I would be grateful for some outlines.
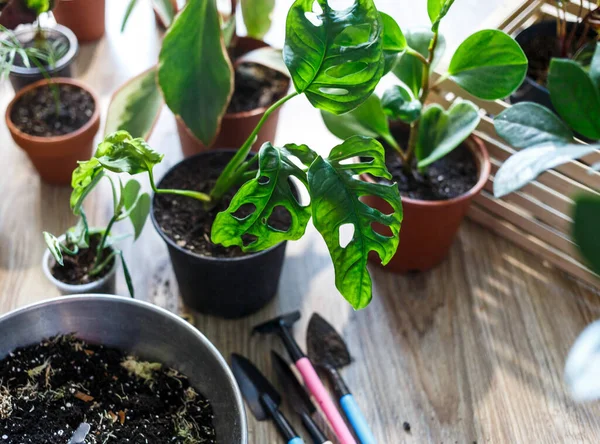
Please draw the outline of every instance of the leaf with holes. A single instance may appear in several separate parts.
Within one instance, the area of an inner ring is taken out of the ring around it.
[[[402,209],[399,191],[396,184],[387,185],[367,182],[354,178],[359,174],[370,174],[377,177],[392,179],[386,168],[384,150],[380,143],[370,138],[356,136],[333,148],[326,159],[318,157],[308,170],[308,181],[314,225],[324,238],[330,252],[334,264],[337,288],[356,310],[366,307],[372,299],[372,281],[367,268],[367,259],[370,252],[375,251],[379,256],[383,264],[387,264],[395,254],[399,241],[398,237],[402,219]],[[386,215],[362,202],[360,198],[368,195],[377,196],[386,201],[393,209],[393,214]],[[349,243],[343,247],[340,242],[340,228],[350,223],[354,228],[354,234]],[[393,235],[389,237],[376,233],[371,226],[375,222],[389,227]],[[372,159],[358,163],[346,163],[356,157]]]
[[[381,17],[372,0],[356,0],[352,6],[343,10],[333,9],[326,0],[296,0],[289,11],[286,24],[286,36],[284,50],[284,60],[289,70],[297,93],[305,93],[310,102],[317,108],[336,114],[340,114],[350,111],[366,100],[375,89],[384,72],[383,41],[383,26]]]
[[[276,148],[269,143],[265,143],[258,154],[259,169],[256,177],[243,185],[233,198],[228,209],[218,214],[213,224],[211,236],[213,242],[228,247],[236,245],[246,252],[254,252],[264,250],[286,240],[296,240],[302,237],[310,217],[310,209],[299,204],[290,182],[290,178],[294,177],[304,184],[307,184],[306,173],[292,162],[288,157],[292,152],[284,148]],[[278,207],[283,207],[289,215],[290,219],[289,227],[282,227],[278,228],[271,225],[271,216]],[[252,207],[252,213],[245,215],[239,215],[241,207]],[[295,157],[306,155],[299,152]]]

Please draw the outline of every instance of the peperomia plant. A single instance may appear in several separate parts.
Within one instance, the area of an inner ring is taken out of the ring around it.
[[[384,15],[386,36],[396,36],[395,41],[401,43],[396,49],[401,51],[399,55],[392,54],[386,62],[386,68],[392,71],[400,82],[386,91],[381,99],[373,94],[364,104],[353,111],[342,115],[333,115],[323,109],[322,114],[325,124],[332,133],[342,139],[357,134],[376,137],[386,142],[399,156],[406,171],[417,169],[413,174],[426,173],[427,167],[448,154],[468,138],[481,121],[478,109],[471,101],[457,101],[447,111],[437,104],[426,104],[431,90],[435,85],[431,77],[445,49],[445,40],[439,31],[440,24],[455,0],[428,0],[428,12],[432,25],[431,29],[412,30],[404,34],[392,18]],[[437,85],[449,77],[469,93],[481,99],[492,100],[503,98],[515,91],[524,80],[527,70],[527,60],[520,46],[509,35],[497,30],[482,30],[468,37],[458,48],[452,57],[447,71],[436,83]],[[409,135],[405,144],[394,138],[390,129],[390,120],[410,125]]]
[[[150,197],[147,193],[141,192],[141,185],[135,180],[129,180],[124,186],[120,178],[117,180],[105,174],[105,170],[100,160],[105,159],[108,152],[114,147],[115,139],[108,138],[98,146],[95,156],[88,161],[80,162],[72,177],[72,185],[73,189],[70,200],[70,205],[73,212],[79,219],[77,225],[67,230],[64,243],[49,233],[44,231],[44,237],[50,251],[59,265],[64,266],[64,255],[71,256],[79,255],[81,251],[90,247],[90,236],[96,236],[100,237],[95,254],[95,260],[88,273],[91,278],[98,276],[119,257],[121,261],[126,282],[130,295],[134,298],[134,290],[130,274],[123,255],[122,251],[116,248],[116,243],[131,235],[121,236],[112,236],[111,232],[115,224],[128,219],[132,224],[134,241],[139,237],[147,219],[150,208]],[[83,205],[85,199],[105,176],[110,183],[113,199],[113,214],[105,229],[93,229],[89,228]],[[147,162],[158,163],[162,157],[154,152]],[[120,161],[124,163],[132,160],[125,155]]]
[[[400,196],[396,186],[363,182],[357,177],[365,172],[377,177],[392,179],[384,164],[384,150],[380,143],[368,137],[355,136],[333,148],[327,157],[322,157],[305,145],[289,144],[279,148],[267,143],[262,146],[258,155],[248,158],[253,141],[269,114],[292,98],[303,94],[315,107],[334,113],[350,112],[370,97],[384,72],[385,58],[400,44],[383,39],[383,21],[372,0],[358,0],[348,9],[334,10],[326,0],[296,0],[287,16],[284,59],[295,86],[294,91],[271,106],[248,139],[224,168],[210,193],[157,189],[151,169],[161,158],[142,140],[120,132],[106,138],[110,145],[96,161],[107,170],[134,174],[147,171],[155,193],[173,193],[202,200],[208,208],[214,206],[231,190],[239,187],[227,210],[218,214],[212,226],[212,240],[225,246],[237,245],[245,252],[261,251],[286,240],[296,240],[302,237],[310,218],[327,243],[334,264],[337,288],[356,309],[364,308],[372,298],[371,279],[366,266],[369,252],[376,252],[384,264],[391,260],[397,248],[402,215]],[[268,224],[275,207],[285,207],[291,216],[291,225],[285,230],[275,228]],[[388,202],[394,210],[391,214],[384,214],[362,202],[361,196],[376,195]],[[303,204],[297,197],[290,183],[291,178],[307,190],[311,202]],[[353,235],[348,244],[340,243],[340,228],[352,225]],[[394,235],[388,237],[376,233],[371,226],[375,222],[388,226]],[[250,203],[254,210],[244,217],[237,216],[237,209]],[[359,163],[349,162],[357,156],[366,159]]]

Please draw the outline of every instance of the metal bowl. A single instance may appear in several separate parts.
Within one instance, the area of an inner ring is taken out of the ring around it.
[[[170,312],[148,303],[124,297],[100,295],[79,295],[48,300],[19,309],[0,317],[0,359],[18,347],[28,346],[54,335],[74,333],[87,342],[118,348],[147,360],[158,361],[176,369],[188,377],[192,385],[211,401],[215,415],[214,422],[219,442],[225,444],[247,444],[247,424],[242,398],[234,378],[224,358],[209,340],[190,324]]]

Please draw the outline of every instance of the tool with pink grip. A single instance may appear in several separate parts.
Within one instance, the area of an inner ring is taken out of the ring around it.
[[[302,351],[291,333],[290,328],[301,317],[300,312],[295,312],[290,314],[284,315],[257,326],[253,329],[253,333],[277,333],[283,341],[286,348],[291,358],[302,377],[307,388],[318,403],[329,422],[341,444],[356,444],[356,441],[338,410],[335,403],[322,383],[314,367],[310,361]]]

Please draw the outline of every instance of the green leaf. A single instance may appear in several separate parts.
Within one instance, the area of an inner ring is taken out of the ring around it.
[[[81,216],[76,226],[72,227],[67,230],[66,235],[67,243],[74,245],[81,249],[89,247],[89,230],[85,214],[82,209]]]
[[[357,309],[365,308],[372,298],[372,282],[367,267],[367,259],[370,251],[376,251],[383,264],[387,264],[395,253],[398,246],[398,236],[402,219],[402,207],[398,188],[396,184],[388,185],[364,182],[353,177],[358,174],[370,174],[377,177],[392,179],[386,168],[384,150],[380,143],[370,138],[356,136],[333,148],[327,159],[318,157],[308,170],[308,179],[314,225],[322,235],[328,247],[334,264],[336,285],[341,294]],[[362,202],[360,198],[367,195],[381,196],[394,209],[392,214],[386,215]],[[343,247],[340,243],[340,227],[350,224],[354,227],[354,233],[349,243]],[[392,237],[383,236],[375,232],[371,226],[375,222],[388,226],[393,233]],[[370,159],[359,163],[345,163],[357,156]]]
[[[553,106],[565,122],[575,131],[591,139],[600,139],[600,93],[591,78],[577,62],[565,59],[552,59],[548,79],[548,87]]]
[[[384,111],[389,118],[396,120],[400,120],[406,123],[412,123],[420,118],[422,109],[422,105],[420,101],[416,99],[411,90],[406,85],[400,84],[402,85],[395,85],[385,91],[381,101]]]
[[[448,13],[450,8],[454,2],[454,0],[428,0],[427,4],[428,12],[429,17],[432,24],[432,30],[437,31],[438,28],[441,21]]]
[[[73,171],[71,184],[73,188],[70,199],[70,205],[75,215],[81,215],[83,202],[87,196],[95,187],[104,175],[104,172],[102,166],[95,157],[88,161],[78,162],[78,167]]]
[[[380,12],[384,30],[383,33],[383,50],[385,65],[384,74],[389,72],[395,65],[398,54],[406,50],[407,46],[407,41],[401,29],[395,20],[387,14]]]
[[[131,276],[123,255],[123,254],[120,250],[118,253],[120,257],[124,275],[127,287],[131,298],[135,298],[134,288]]]
[[[121,31],[122,33],[125,29],[130,16],[133,10],[136,5],[138,0],[130,0],[130,1],[127,6],[123,20],[121,26]]]
[[[297,93],[305,93],[309,101],[317,108],[336,114],[340,114],[350,111],[366,100],[374,90],[382,76],[384,69],[383,46],[383,26],[381,17],[372,0],[358,0],[347,10],[333,10],[326,0],[296,0],[289,11],[286,24],[286,36],[284,50],[284,60],[291,74]]]
[[[121,197],[123,201],[123,204],[126,209],[132,208],[136,203],[138,198],[141,187],[140,183],[135,180],[129,180],[123,189]]]
[[[275,0],[241,0],[243,20],[246,27],[248,36],[260,40],[262,40],[271,27],[272,15],[275,5]]]
[[[336,115],[322,111],[321,113],[325,124],[331,133],[343,140],[357,135],[378,138],[383,138],[387,141],[393,141],[393,137],[390,132],[387,118],[384,112],[379,98],[373,93],[364,103],[352,111],[341,115]],[[392,142],[397,145],[396,141]]]
[[[55,236],[48,232],[43,232],[44,238],[50,252],[53,256],[59,265],[64,266],[64,262],[61,248],[61,244],[59,240]]]
[[[428,106],[424,111],[420,122],[418,139],[415,152],[419,168],[424,168],[447,155],[469,137],[479,124],[480,118],[477,106],[468,101],[455,101],[447,112],[439,105],[435,104]]]
[[[525,148],[537,145],[550,143],[561,144],[573,143],[573,133],[563,121],[551,111],[541,105],[534,103],[523,102],[518,103],[507,109],[497,116],[494,120],[494,125],[498,135],[511,145],[517,148]]]
[[[466,39],[458,48],[452,58],[448,72],[453,80],[469,93],[481,99],[488,100],[501,99],[510,95],[518,88],[526,77],[528,62],[526,56],[518,43],[511,37],[502,31],[494,30],[484,30],[475,33]]]
[[[283,60],[282,50],[270,47],[264,47],[249,52],[240,57],[236,61],[236,65],[243,63],[255,63],[270,68],[290,77],[289,71]]]
[[[133,175],[144,172],[151,172],[154,166],[161,162],[165,155],[155,152],[142,138],[134,138],[125,131],[119,131],[108,136],[100,143],[94,157],[105,168],[116,173],[126,173]]]
[[[154,10],[158,16],[160,21],[164,26],[165,28],[169,28],[173,22],[176,14],[176,11],[171,1],[172,0],[152,0],[152,3]]]
[[[236,245],[246,252],[252,252],[264,250],[285,240],[297,240],[303,236],[310,216],[310,209],[299,204],[290,185],[290,178],[294,177],[307,186],[306,173],[289,159],[289,155],[297,155],[289,152],[286,148],[275,148],[269,143],[265,143],[261,148],[259,154],[259,169],[256,177],[243,185],[233,198],[228,209],[218,214],[212,228],[211,237],[213,242],[228,247]],[[290,226],[285,230],[271,226],[269,219],[276,207],[284,207],[290,215]],[[252,206],[251,213],[241,216],[238,212],[242,206]],[[298,153],[301,157],[307,153]]]
[[[146,193],[140,193],[141,185],[135,180],[129,180],[123,190],[122,195],[123,203],[126,210],[124,217],[129,217],[134,229],[134,240],[137,240],[140,236],[149,214],[151,203],[151,197]]]
[[[593,54],[589,68],[589,74],[597,90],[600,90],[600,45],[598,45],[596,41],[593,44],[594,49]]]
[[[158,81],[166,103],[176,116],[180,117],[193,134],[206,145],[210,145],[219,130],[222,118],[226,111],[233,89],[233,71],[223,39],[219,14],[214,1],[204,0],[189,0],[181,13],[178,15],[164,38],[159,58]]]
[[[134,137],[148,138],[157,119],[164,103],[156,79],[157,68],[154,67],[130,80],[113,95],[108,110],[105,131],[106,135],[122,130],[128,131]]]
[[[573,232],[574,241],[578,244],[580,250],[585,260],[596,273],[600,273],[600,238],[599,234],[600,218],[600,195],[580,195],[575,198],[575,204]]]
[[[524,149],[512,155],[502,166],[496,174],[494,180],[494,193],[496,197],[501,197],[510,193],[516,191],[535,179],[540,174],[550,169],[570,161],[589,154],[600,149],[600,145],[560,144],[548,143]]]
[[[50,0],[25,0],[25,4],[28,9],[35,12],[35,14],[39,16],[41,14],[50,11],[54,5],[54,1]]]
[[[422,86],[423,70],[423,64],[418,58],[406,52],[399,56],[395,66],[392,70],[393,74],[406,85],[408,86],[415,96],[418,96]],[[433,38],[433,32],[426,28],[419,28],[412,30],[408,30],[405,34],[407,41],[409,47],[418,52],[426,58],[428,57],[430,40]],[[445,38],[439,34],[438,42],[431,68],[432,70],[436,67],[444,53],[446,45]]]

